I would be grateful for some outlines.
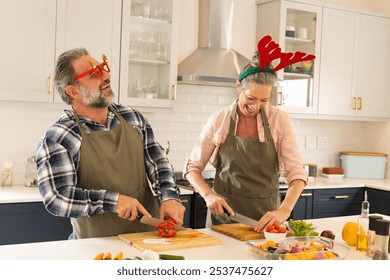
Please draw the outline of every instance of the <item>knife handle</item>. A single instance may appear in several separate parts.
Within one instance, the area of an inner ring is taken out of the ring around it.
[[[223,208],[224,212],[227,216],[231,216],[231,215],[227,210],[226,208]]]
[[[141,220],[144,215],[143,214],[139,212],[137,216],[137,219],[140,220]]]

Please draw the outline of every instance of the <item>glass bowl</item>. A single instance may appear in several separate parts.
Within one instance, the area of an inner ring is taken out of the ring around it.
[[[338,260],[346,258],[350,249],[348,246],[335,242],[331,239],[319,236],[303,236],[297,237],[288,237],[277,241],[260,239],[247,241],[247,245],[250,247],[250,251],[258,255],[260,259],[269,260]]]

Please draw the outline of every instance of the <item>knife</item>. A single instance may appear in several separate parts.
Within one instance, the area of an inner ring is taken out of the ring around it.
[[[158,228],[161,223],[166,222],[165,220],[159,219],[152,217],[150,218],[145,216],[141,213],[139,213],[137,217],[140,221],[141,223],[153,226],[157,228]],[[172,222],[172,225],[174,225],[175,230],[179,231],[184,230],[188,230],[188,229],[184,227],[177,224],[173,224]]]
[[[252,219],[236,212],[235,213],[234,215],[230,215],[229,213],[226,214],[229,219],[243,224],[248,225],[252,227],[256,227],[258,221]]]

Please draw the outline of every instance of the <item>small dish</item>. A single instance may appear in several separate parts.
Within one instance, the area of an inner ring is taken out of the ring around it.
[[[266,240],[280,240],[285,239],[287,235],[287,231],[283,233],[273,233],[265,231],[264,230],[264,235]]]
[[[323,176],[330,179],[340,179],[344,177],[344,174],[330,174],[322,173],[322,177]]]

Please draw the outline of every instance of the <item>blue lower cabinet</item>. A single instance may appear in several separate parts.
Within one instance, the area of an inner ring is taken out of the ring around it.
[[[376,189],[366,188],[367,192],[368,200],[370,203],[370,213],[377,213],[385,215],[390,216],[390,191],[378,190]]]
[[[182,204],[185,208],[184,218],[184,222],[183,226],[189,228],[191,228],[190,219],[191,221],[191,211],[192,195],[180,195],[180,200]]]
[[[312,217],[313,194],[312,190],[304,190],[301,194],[294,207],[289,218],[287,219],[302,220],[307,219],[311,219]],[[283,189],[284,190],[280,190],[279,194],[281,202],[283,201],[286,195],[287,190]]]
[[[57,217],[49,214],[41,202],[32,203],[18,203],[0,204],[0,245],[37,242],[61,240],[67,240],[72,231],[72,227],[69,218]]]
[[[304,190],[301,194],[291,214],[291,218],[295,220],[300,219],[312,219],[312,212],[313,198],[313,194],[312,190]]]
[[[364,198],[364,187],[358,188],[346,188],[324,189],[313,190],[313,218],[321,218],[341,216],[355,215],[359,215],[361,211],[361,204]]]

